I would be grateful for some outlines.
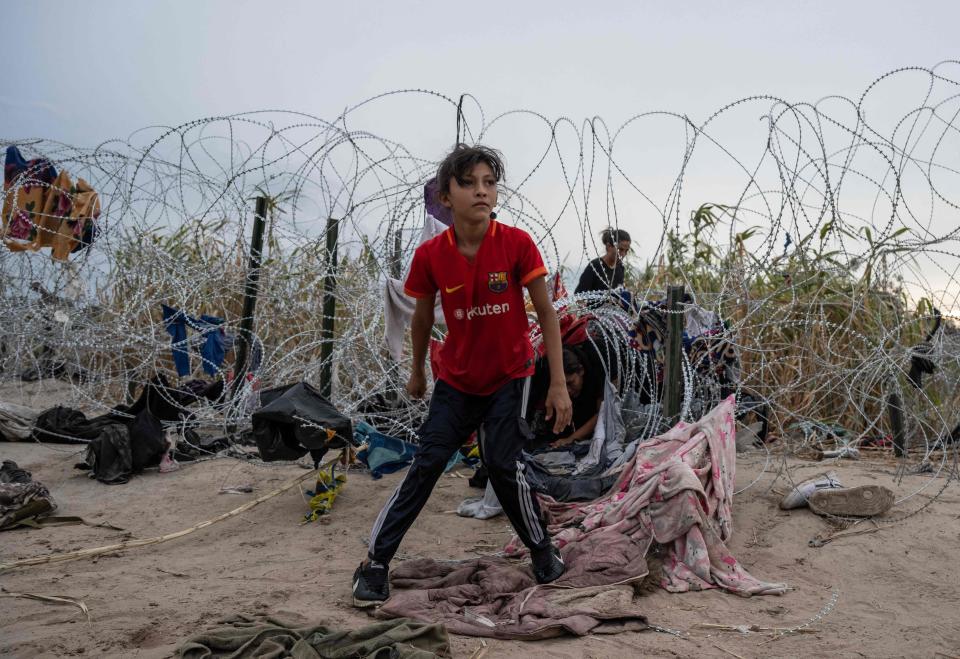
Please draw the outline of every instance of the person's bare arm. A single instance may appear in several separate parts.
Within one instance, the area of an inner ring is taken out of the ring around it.
[[[434,313],[435,295],[417,299],[411,322],[411,329],[413,360],[412,371],[406,387],[408,393],[411,397],[419,399],[425,395],[426,389],[425,361],[431,333],[435,318]]]
[[[550,383],[545,404],[546,410],[546,420],[554,420],[554,432],[558,433],[569,424],[572,416],[572,405],[566,387],[562,361],[562,349],[559,325],[556,313],[549,300],[544,277],[533,278],[527,285],[528,290],[540,324],[550,371]]]
[[[594,414],[585,424],[578,428],[568,436],[551,443],[551,447],[560,447],[568,445],[580,440],[592,437],[594,431],[598,422],[599,414]]]

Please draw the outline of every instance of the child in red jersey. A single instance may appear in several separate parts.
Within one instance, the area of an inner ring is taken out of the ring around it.
[[[572,407],[565,383],[559,325],[547,293],[543,260],[528,233],[493,220],[503,166],[499,153],[481,146],[471,147],[460,144],[442,161],[437,174],[440,202],[453,212],[453,227],[417,248],[405,286],[406,292],[417,300],[412,322],[413,368],[406,391],[416,399],[426,395],[425,359],[434,319],[435,296],[439,291],[448,333],[440,354],[439,368],[427,418],[420,430],[420,446],[405,477],[379,514],[370,536],[368,557],[354,573],[353,590],[355,606],[366,607],[381,603],[389,597],[388,566],[403,537],[420,512],[452,455],[474,431],[478,431],[480,454],[499,501],[517,533],[530,550],[534,576],[540,584],[553,581],[563,574],[564,565],[542,522],[538,503],[525,479],[521,450],[530,433],[524,420],[534,360],[525,310],[523,288],[527,289],[541,325],[551,376],[546,402],[547,415],[558,433],[570,423]]]

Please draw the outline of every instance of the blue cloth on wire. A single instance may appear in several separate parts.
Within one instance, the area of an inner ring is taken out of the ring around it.
[[[204,314],[197,318],[189,315],[178,309],[161,304],[164,324],[172,339],[172,353],[175,367],[179,376],[183,377],[191,373],[187,327],[200,333],[205,339],[201,347],[202,368],[209,375],[216,375],[223,364],[226,352],[225,345],[224,319]]]
[[[410,465],[419,446],[406,441],[380,433],[370,425],[361,421],[354,425],[354,435],[357,441],[367,444],[367,448],[358,452],[356,457],[370,469],[371,476],[375,479],[380,479],[383,475],[393,473]],[[452,469],[463,457],[458,450],[451,458],[444,471]]]
[[[23,157],[18,147],[10,146],[6,148],[4,168],[4,179],[6,183],[12,183],[15,178],[28,171],[30,172],[30,179],[47,183],[52,183],[58,176],[57,170],[49,160],[42,158],[27,160]],[[38,212],[43,209],[37,209]]]

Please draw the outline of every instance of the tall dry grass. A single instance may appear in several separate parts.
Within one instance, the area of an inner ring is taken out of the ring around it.
[[[707,203],[692,213],[687,233],[669,236],[665,257],[635,270],[627,283],[631,289],[657,294],[668,284],[683,283],[700,304],[718,312],[730,327],[742,364],[742,384],[746,392],[770,401],[775,431],[781,432],[797,421],[811,420],[842,426],[861,436],[883,436],[891,432],[886,413],[889,393],[898,391],[906,402],[914,442],[922,443],[943,435],[946,427],[956,423],[960,400],[955,352],[939,350],[944,338],[958,334],[954,321],[948,318],[930,347],[940,369],[919,392],[906,378],[914,348],[921,346],[936,321],[930,299],[911,300],[902,282],[886,266],[904,250],[895,240],[876,241],[869,230],[855,233],[830,224],[803,237],[781,256],[761,260],[747,245],[756,243],[757,228],[734,234],[725,247],[716,235],[734,209]],[[861,237],[864,251],[855,255],[831,248],[833,235],[842,232],[849,238]]]

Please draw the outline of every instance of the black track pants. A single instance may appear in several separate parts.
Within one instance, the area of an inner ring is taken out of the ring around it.
[[[530,378],[512,380],[489,396],[476,396],[463,393],[441,380],[436,381],[427,418],[420,431],[420,446],[404,479],[388,500],[376,520],[370,536],[369,558],[387,564],[394,556],[406,532],[420,513],[453,453],[463,444],[473,431],[479,429],[480,454],[500,503],[521,540],[532,550],[548,546],[549,539],[541,518],[539,506],[524,476],[525,467],[520,451],[530,435],[524,418]]]

